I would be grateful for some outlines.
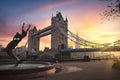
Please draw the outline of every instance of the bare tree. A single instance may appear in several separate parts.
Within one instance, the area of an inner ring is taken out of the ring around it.
[[[103,19],[107,19],[110,20],[110,18],[115,17],[120,17],[120,0],[99,0],[107,3],[108,3],[107,7],[109,8],[103,12]]]

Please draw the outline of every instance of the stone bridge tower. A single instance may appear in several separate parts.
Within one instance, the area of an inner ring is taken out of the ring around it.
[[[54,50],[58,50],[60,45],[63,45],[65,49],[66,47],[67,49],[67,36],[68,26],[68,22],[67,17],[64,21],[64,18],[63,18],[61,13],[59,12],[57,12],[56,16],[52,16],[51,21],[51,27],[52,25],[51,34],[51,49]],[[60,27],[62,31],[59,30]],[[63,33],[64,31],[64,35]]]
[[[37,30],[35,26],[34,28],[33,28],[29,31],[28,42],[28,51],[30,51],[31,53],[32,49],[35,49],[39,51],[39,37],[33,36],[32,35],[37,32]]]

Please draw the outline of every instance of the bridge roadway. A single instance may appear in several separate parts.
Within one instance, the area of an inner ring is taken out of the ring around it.
[[[67,52],[88,52],[97,51],[101,51],[101,48],[79,48],[77,49],[63,49],[60,51],[64,53]]]
[[[91,52],[104,51],[120,51],[120,48],[118,47],[110,47],[106,48],[103,47],[99,48],[84,48],[72,49],[61,49],[62,54],[63,53],[70,52]]]
[[[50,31],[52,27],[50,26],[49,26],[45,28],[41,30],[40,30],[32,35],[32,37],[34,36],[38,36],[37,35],[42,33],[46,33],[46,31]]]

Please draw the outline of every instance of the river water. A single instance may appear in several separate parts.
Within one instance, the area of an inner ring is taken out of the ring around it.
[[[86,54],[88,56],[92,59],[100,59],[113,58],[120,58],[120,51],[115,51],[113,52],[72,52],[71,54],[71,58],[76,59],[83,59]]]

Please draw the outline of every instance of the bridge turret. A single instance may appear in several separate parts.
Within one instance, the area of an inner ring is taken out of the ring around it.
[[[54,16],[52,15],[51,21],[51,25],[55,25],[56,22],[58,22],[62,24],[67,24],[68,23],[68,19],[66,17],[65,21],[61,13],[62,12],[57,12],[56,16]]]
[[[68,23],[68,21],[67,16],[65,22]]]
[[[59,21],[62,20],[63,21],[64,20],[62,16],[61,12],[57,12],[56,17],[56,19],[57,17]]]

